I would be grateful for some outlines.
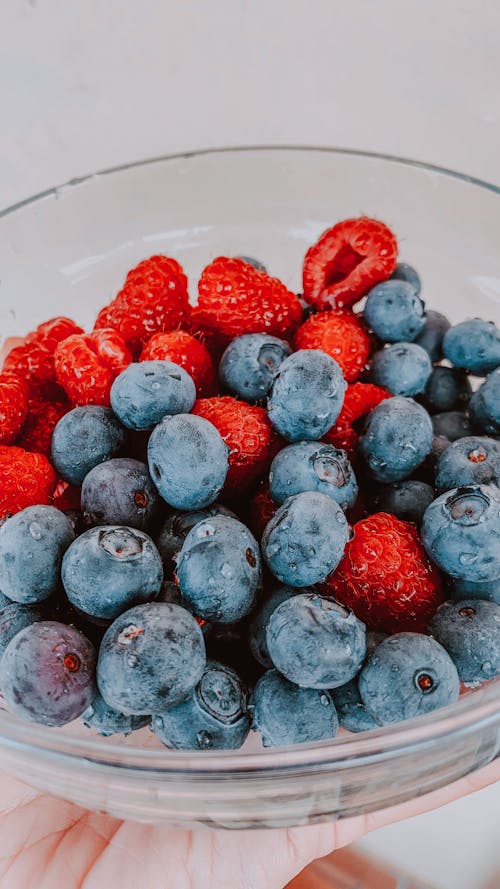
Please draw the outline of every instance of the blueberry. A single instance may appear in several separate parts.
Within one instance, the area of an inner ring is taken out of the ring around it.
[[[101,736],[108,737],[114,734],[118,734],[129,735],[130,733],[146,726],[150,723],[150,715],[126,715],[113,708],[108,705],[98,691],[94,698],[82,715],[82,720],[87,727],[98,731]]]
[[[360,673],[359,688],[361,698],[369,715],[380,725],[388,725],[426,713],[455,702],[459,695],[459,679],[455,665],[443,647],[433,639],[419,633],[399,633],[384,640],[371,655]]]
[[[226,349],[222,356],[219,367],[219,377],[222,384],[230,391],[242,399],[251,402],[265,398],[282,363],[292,352],[287,342],[278,338],[264,334],[247,334],[235,338]]]
[[[238,255],[237,258],[242,260],[248,264],[252,266],[258,271],[267,273],[267,268],[260,260],[255,258],[251,256],[242,255]]]
[[[263,602],[253,616],[248,631],[248,637],[250,649],[257,662],[267,668],[272,667],[272,664],[267,647],[266,633],[269,620],[275,609],[283,602],[292,596],[297,595],[302,592],[314,592],[313,588],[305,590],[283,586],[273,591]]]
[[[453,577],[479,582],[495,580],[500,577],[500,492],[498,487],[475,485],[445,492],[430,504],[424,515],[421,532],[422,541],[429,556],[439,567]]]
[[[142,530],[147,531],[158,517],[162,506],[162,501],[156,487],[153,483],[146,464],[132,458],[115,458],[93,468],[85,478],[82,487],[81,504],[87,519],[92,525],[125,525]]]
[[[302,687],[325,689],[340,687],[356,676],[364,661],[366,650],[365,625],[347,608],[331,599],[314,594],[301,594],[287,599],[275,609],[270,618],[267,629],[267,645],[270,657],[274,665],[286,678]]]
[[[331,691],[332,698],[337,712],[340,726],[349,731],[357,733],[372,730],[378,727],[378,723],[373,718],[367,711],[362,701],[357,680],[353,679],[344,685]]]
[[[500,364],[500,331],[494,323],[475,318],[471,320],[464,321],[450,328],[444,336],[443,345],[443,352],[446,358],[456,367],[464,369],[480,376],[488,374],[496,369]]]
[[[239,620],[251,611],[260,585],[262,573],[259,546],[250,531],[239,520],[223,515],[217,515],[197,523],[186,537],[177,561],[176,573],[184,602],[191,611],[201,618],[222,623],[232,623]]]
[[[465,580],[461,578],[453,578],[452,581],[451,595],[454,601],[461,601],[465,599],[482,599],[494,602],[500,605],[500,579],[493,581],[485,581],[481,582]]]
[[[156,538],[156,544],[162,558],[165,574],[171,576],[175,569],[175,562],[174,558],[180,551],[187,535],[198,522],[217,515],[223,515],[236,518],[235,514],[222,504],[216,503],[206,508],[190,512],[175,512],[166,518]]]
[[[30,624],[15,635],[7,647],[0,663],[0,686],[9,709],[25,719],[49,726],[61,726],[79,717],[93,700],[95,693],[95,672],[96,656],[94,648],[87,638],[76,628],[52,621],[41,621]]]
[[[429,631],[446,650],[455,664],[461,681],[469,683],[483,682],[500,675],[500,606],[494,602],[472,598],[456,602],[446,602],[439,607],[429,626]]]
[[[253,729],[261,733],[264,747],[277,747],[332,739],[338,732],[338,719],[331,695],[327,691],[301,687],[289,681],[275,670],[269,670],[260,678],[253,692],[250,705],[253,716]]]
[[[115,380],[111,389],[111,405],[115,414],[127,428],[137,430],[148,430],[157,425],[165,416],[186,413],[190,411],[196,399],[196,389],[192,378],[181,366],[168,361],[154,360],[130,364]]]
[[[31,606],[12,602],[0,609],[0,658],[2,657],[8,645],[15,635],[23,629],[28,626],[43,619],[40,610]]]
[[[434,310],[427,310],[425,314],[425,325],[422,331],[414,341],[428,352],[432,362],[438,362],[442,357],[442,343],[446,331],[450,329],[451,325],[448,319],[442,314]]]
[[[180,606],[164,603],[152,603],[134,607],[118,617],[105,633],[100,649],[97,668],[97,680],[100,692],[106,702],[115,709],[127,715],[141,715],[145,713],[158,713],[183,701],[190,695],[203,674],[206,660],[203,634],[194,617]]]
[[[358,485],[350,462],[345,451],[337,449],[332,445],[306,441],[293,444],[281,450],[274,459],[270,470],[269,479],[271,496],[279,505],[290,496],[308,491],[316,491],[329,497],[338,503],[344,511],[355,504],[358,492]]]
[[[360,441],[360,452],[366,463],[370,474],[377,480],[383,482],[391,482],[405,479],[423,462],[432,449],[433,435],[431,419],[424,408],[410,399],[397,396],[382,402],[370,413],[365,432]]]
[[[419,275],[415,269],[411,265],[404,263],[398,263],[395,270],[391,276],[390,280],[394,280],[406,282],[411,285],[416,291],[419,296],[421,289],[421,280]]]
[[[473,484],[494,485],[500,486],[500,443],[491,438],[476,436],[462,438],[452,443],[438,458],[436,469],[436,486],[439,492],[447,491],[459,487]]]
[[[268,410],[270,420],[279,433],[288,441],[312,440],[319,439],[331,428],[338,416],[342,407],[346,385],[342,372],[337,362],[320,350],[299,350],[283,361],[275,377],[268,400]]]
[[[247,691],[237,673],[229,667],[214,661],[207,661],[203,675],[189,698],[166,712],[153,716],[152,727],[156,734],[167,747],[178,749],[236,749],[242,746],[250,730],[251,722],[247,707]]]
[[[479,388],[472,396],[470,403],[470,410],[471,416],[476,425],[488,433],[495,435],[500,433],[500,368],[498,368],[489,374]]]
[[[3,592],[0,591],[0,610],[9,605],[12,604],[12,600],[6,596]]]
[[[424,316],[424,306],[419,296],[416,288],[405,280],[392,278],[377,285],[370,290],[364,309],[364,318],[368,325],[382,341],[395,343],[403,341],[411,342],[422,332],[425,323]]]
[[[224,484],[228,469],[228,449],[215,426],[203,418],[193,415],[181,414],[167,417],[156,427],[151,436],[148,447],[149,468],[154,482],[165,501],[175,509],[190,510],[202,509],[215,501]]]
[[[110,526],[90,529],[75,540],[64,556],[62,570],[62,581],[69,601],[82,612],[100,620],[112,620],[133,605],[154,599],[160,590],[163,578],[163,569],[160,555],[154,543],[144,532],[122,526]]]
[[[81,485],[88,472],[99,464],[119,455],[125,445],[126,431],[114,415],[110,408],[92,405],[75,408],[61,418],[55,427],[52,439],[52,462],[59,475],[67,481],[77,486]]]
[[[0,528],[0,574],[2,581],[2,589],[11,600],[23,603],[35,603],[46,599],[57,590],[60,584],[60,572],[63,555],[74,539],[74,535],[71,523],[64,514],[52,506],[33,506],[25,509],[8,519]]]
[[[348,526],[344,513],[335,501],[321,493],[313,492],[303,492],[287,499],[267,524],[262,539],[262,552],[271,572],[284,584],[288,584],[294,587],[304,587],[323,581],[337,566],[341,560],[348,537]]]
[[[429,504],[434,500],[435,494],[434,489],[427,483],[416,480],[405,480],[407,481],[396,482],[386,486],[381,486],[377,491],[374,498],[375,503],[379,511],[390,513],[405,521],[413,522],[419,526],[424,513]]]
[[[428,353],[415,343],[397,342],[375,353],[372,358],[370,370],[370,378],[375,384],[386,388],[395,395],[412,396],[423,392],[432,372],[432,365]]]
[[[463,371],[443,366],[437,366],[432,371],[425,388],[425,403],[429,410],[434,413],[466,408],[472,391],[469,379]]]
[[[469,435],[473,434],[473,430],[469,420],[466,414],[460,411],[449,411],[436,414],[432,417],[432,424],[434,435],[440,438],[446,439],[447,442],[452,442]]]

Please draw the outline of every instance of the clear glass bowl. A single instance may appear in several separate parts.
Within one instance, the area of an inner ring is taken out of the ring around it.
[[[402,259],[414,264],[422,274],[424,299],[456,320],[469,316],[500,317],[500,189],[442,169],[388,157],[314,148],[253,148],[209,151],[144,162],[75,181],[0,213],[0,339],[25,332],[53,314],[67,314],[84,324],[91,323],[98,308],[116,292],[128,268],[147,255],[160,252],[175,255],[186,267],[193,291],[199,271],[219,253],[256,255],[292,288],[300,289],[301,260],[306,248],[332,221],[365,213],[385,220],[399,237]],[[262,750],[256,743],[239,752],[169,752],[146,730],[119,741],[94,736],[78,722],[58,731],[24,723],[4,711],[0,711],[0,765],[34,785],[87,807],[123,817],[189,826],[201,823],[232,828],[295,825],[370,812],[434,790],[490,762],[500,750],[500,679],[468,693],[455,705],[405,724],[359,736],[344,734],[334,741],[277,750]]]

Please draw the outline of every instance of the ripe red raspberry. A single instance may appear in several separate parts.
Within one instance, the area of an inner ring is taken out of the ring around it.
[[[267,524],[277,511],[278,507],[271,495],[268,482],[263,481],[256,489],[250,501],[250,527],[256,538],[260,540]]]
[[[352,424],[364,417],[382,401],[391,397],[391,393],[387,390],[374,384],[368,383],[355,382],[347,387],[341,412],[335,424],[325,435],[322,440],[339,448],[346,450],[352,460],[357,450],[359,437]]]
[[[132,361],[132,356],[119,332],[112,329],[101,329],[88,335],[83,334],[72,336],[59,344],[55,352],[55,364],[58,383],[62,386],[69,400],[75,405],[84,405],[89,404],[109,406],[111,386],[114,380]]]
[[[139,263],[136,267],[129,271],[123,288],[109,305],[102,309],[97,318],[94,329],[113,328],[119,332],[135,357],[139,355],[143,346],[155,333],[164,332],[178,328],[189,317],[187,279],[180,264],[173,259],[163,256],[154,256]]]
[[[0,444],[7,445],[14,443],[18,436],[28,413],[29,388],[26,382],[14,373],[2,372],[0,376]]]
[[[347,382],[353,382],[357,380],[366,365],[372,349],[373,340],[362,319],[348,310],[336,310],[313,315],[306,320],[297,331],[295,338],[295,349],[320,349],[337,361],[341,368]]]
[[[16,446],[6,446],[0,445],[0,520],[16,513],[29,506],[40,504],[49,504],[51,500],[55,486],[56,478],[54,470],[45,456],[28,452]]]
[[[50,458],[52,437],[55,427],[59,421],[72,407],[67,401],[56,401],[47,399],[40,394],[30,398],[28,415],[16,444],[27,451],[43,454]]]
[[[58,479],[54,492],[52,502],[55,507],[62,511],[73,510],[80,510],[81,504],[81,488],[73,485],[62,479]]]
[[[63,317],[57,317],[41,324],[36,330],[28,334],[24,341],[9,352],[5,359],[3,367],[4,371],[9,371],[17,373],[31,384],[45,384],[54,382],[56,378],[53,355],[58,343],[72,335],[82,333],[82,329],[71,320]]]
[[[323,233],[317,242],[309,248],[305,256],[303,270],[303,296],[307,302],[321,309],[351,306],[370,290],[374,285],[390,277],[396,266],[397,254],[397,241],[385,223],[366,217],[341,221]]]
[[[213,395],[217,392],[217,377],[212,359],[206,346],[192,335],[182,330],[178,330],[165,333],[155,334],[148,342],[144,348],[139,361],[160,359],[172,361],[186,370],[192,377],[195,383],[198,397]]]
[[[428,559],[415,526],[386,513],[377,513],[357,522],[353,529],[354,535],[346,547],[343,559],[337,569],[327,579],[322,588],[324,593],[333,597],[350,608],[370,628],[388,633],[406,631],[424,632],[433,614],[444,599],[438,570]]]
[[[223,396],[196,400],[192,413],[207,419],[216,427],[230,450],[229,459],[229,469],[224,488],[225,493],[233,493],[244,489],[267,471],[272,460],[282,445],[281,439],[271,425],[266,410],[260,407],[248,404],[230,396]]]
[[[298,297],[286,288],[282,282],[260,271],[239,258],[218,257],[204,269],[198,285],[199,297],[196,315],[199,325],[231,338],[248,333],[266,333],[286,338],[300,323],[302,316],[302,309]]]

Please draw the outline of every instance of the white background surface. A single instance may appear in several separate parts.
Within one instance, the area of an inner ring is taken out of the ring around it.
[[[500,183],[500,5],[493,0],[253,0],[0,0],[0,207],[87,172],[149,156],[214,145],[290,143],[332,145],[384,151],[451,167]],[[435,882],[439,889],[479,889],[500,862],[498,835],[500,792],[498,786],[433,814],[386,829],[364,841],[367,847]]]

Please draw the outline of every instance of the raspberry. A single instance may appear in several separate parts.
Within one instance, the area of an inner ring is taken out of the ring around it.
[[[229,459],[229,469],[224,488],[225,493],[233,493],[246,487],[265,473],[281,445],[281,440],[271,425],[265,409],[238,400],[229,396],[224,396],[197,400],[191,412],[210,421],[217,429],[230,450]]]
[[[209,352],[205,345],[188,332],[180,330],[164,333],[155,334],[146,345],[140,357],[140,361],[160,359],[172,361],[180,366],[190,374],[195,383],[198,397],[213,395],[217,390],[217,378],[213,362]]]
[[[283,283],[258,270],[239,258],[218,257],[204,269],[198,285],[199,297],[196,316],[199,325],[231,338],[247,333],[267,333],[286,338],[300,323],[302,316],[302,310],[298,297],[287,289]]]
[[[28,452],[18,446],[0,446],[0,520],[16,513],[29,506],[40,504],[49,504],[54,490],[56,479],[55,473],[51,465],[45,456]]]
[[[68,318],[58,317],[41,324],[36,330],[28,334],[24,342],[12,349],[5,359],[3,367],[5,371],[15,372],[30,383],[45,384],[54,382],[56,378],[53,355],[58,344],[71,335],[82,333],[82,329]]]
[[[271,496],[268,482],[263,481],[257,488],[250,501],[250,527],[257,539],[260,540],[267,524],[279,508]]]
[[[14,443],[17,438],[28,413],[28,402],[29,394],[28,385],[20,377],[13,373],[3,372],[0,376],[0,444],[6,445]]]
[[[391,393],[383,388],[370,383],[355,382],[347,387],[341,412],[335,424],[325,435],[322,440],[339,448],[346,450],[352,460],[355,455],[358,445],[359,437],[352,425],[365,416],[382,401],[391,397]]]
[[[28,415],[16,444],[27,451],[43,454],[50,458],[52,437],[55,427],[61,418],[72,408],[68,402],[49,400],[40,395],[30,397]]]
[[[58,479],[53,496],[53,505],[61,511],[76,510],[80,511],[81,505],[81,488],[73,485],[62,479]]]
[[[178,328],[186,319],[189,313],[187,279],[181,266],[173,259],[163,256],[154,256],[141,262],[128,273],[124,286],[112,302],[100,311],[93,329],[113,328],[119,332],[135,357],[139,355],[142,348],[153,334]]]
[[[305,256],[303,270],[303,295],[307,302],[321,309],[346,307],[356,302],[376,284],[388,278],[396,268],[397,252],[397,242],[389,228],[381,222],[366,217],[341,221],[324,232],[316,243],[309,248]]]
[[[320,349],[337,361],[341,368],[347,382],[354,382],[360,375],[367,363],[372,347],[372,338],[361,318],[349,311],[339,310],[313,315],[306,320],[297,331],[295,338],[295,349]]]
[[[430,619],[444,598],[438,570],[428,559],[415,526],[386,513],[376,513],[354,524],[353,537],[347,545],[340,565],[327,579],[322,588],[324,594],[332,597],[351,608],[358,617],[366,623],[369,628],[389,633],[405,631],[424,632]]]
[[[132,356],[120,334],[112,329],[101,329],[88,335],[73,335],[58,345],[55,354],[55,364],[58,381],[72,404],[80,406],[90,404],[109,406],[111,386],[114,380],[132,361]]]

